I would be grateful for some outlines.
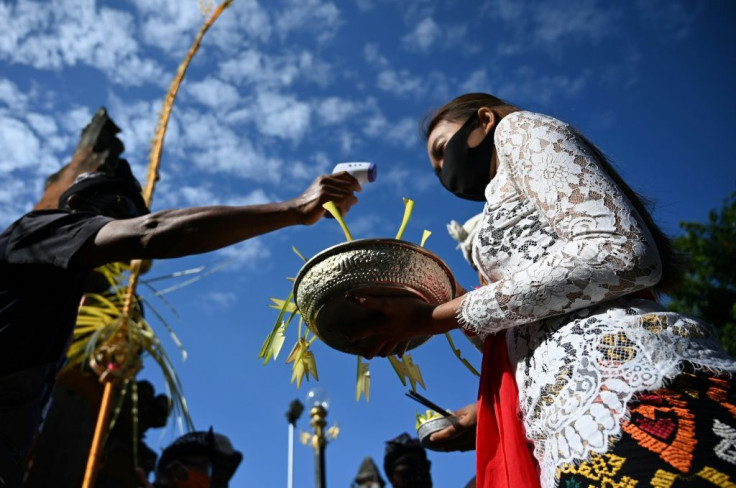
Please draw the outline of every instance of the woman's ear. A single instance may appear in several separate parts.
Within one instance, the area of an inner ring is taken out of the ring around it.
[[[481,126],[486,134],[490,133],[493,128],[497,123],[499,119],[498,115],[489,107],[482,107],[478,109],[478,116]]]

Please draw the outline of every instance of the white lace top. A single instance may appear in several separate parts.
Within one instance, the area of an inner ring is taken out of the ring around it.
[[[516,111],[500,121],[494,137],[499,161],[497,173],[487,187],[483,221],[473,243],[473,261],[490,284],[466,294],[457,313],[462,326],[482,335],[507,330],[509,357],[516,374],[523,417],[528,437],[534,441],[535,455],[542,469],[542,488],[556,486],[555,469],[563,463],[584,461],[592,452],[603,453],[620,434],[620,422],[627,417],[626,405],[635,392],[659,388],[680,372],[684,360],[707,370],[736,372],[736,362],[723,351],[709,326],[664,310],[654,302],[624,296],[657,283],[661,275],[661,262],[653,238],[633,206],[600,166],[590,148],[570,126],[546,115]]]

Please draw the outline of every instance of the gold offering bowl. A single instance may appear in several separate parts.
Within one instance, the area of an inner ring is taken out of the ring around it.
[[[442,304],[454,298],[457,290],[455,279],[446,264],[435,254],[410,242],[393,239],[361,239],[343,243],[324,250],[305,263],[296,277],[294,288],[295,302],[305,322],[328,346],[346,353],[359,355],[371,347],[370,339],[351,344],[342,334],[356,324],[368,324],[372,318],[379,318],[379,313],[345,300],[345,293],[349,291],[358,295],[415,297],[431,304]],[[408,350],[428,341],[429,336],[416,336],[409,342]]]

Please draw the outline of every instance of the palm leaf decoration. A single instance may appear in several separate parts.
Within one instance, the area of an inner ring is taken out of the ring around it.
[[[79,310],[77,322],[72,341],[67,354],[68,362],[64,369],[90,366],[98,375],[101,381],[118,380],[125,383],[134,377],[140,369],[144,358],[149,356],[158,365],[164,377],[170,402],[170,407],[176,418],[185,424],[188,429],[193,429],[193,424],[187,408],[182,386],[174,367],[159,338],[143,314],[143,308],[139,297],[134,295],[129,314],[125,316],[124,309],[129,290],[126,281],[131,266],[120,263],[112,263],[95,270],[105,277],[110,286],[108,290],[101,294],[91,293],[86,294]],[[169,326],[164,323],[175,342],[185,354],[180,342]],[[156,313],[160,321],[164,320],[160,314]],[[149,305],[146,310],[156,310]]]

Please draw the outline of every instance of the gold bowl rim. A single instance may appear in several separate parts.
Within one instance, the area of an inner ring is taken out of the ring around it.
[[[451,297],[457,297],[457,284],[453,274],[450,269],[442,259],[434,253],[418,245],[411,242],[398,239],[386,238],[366,238],[362,239],[357,239],[337,244],[327,248],[312,257],[302,266],[295,279],[293,289],[294,299],[296,300],[298,288],[303,278],[313,266],[329,257],[354,248],[360,248],[364,249],[379,245],[388,245],[408,249],[423,254],[433,260],[442,269],[449,279],[451,287]]]

